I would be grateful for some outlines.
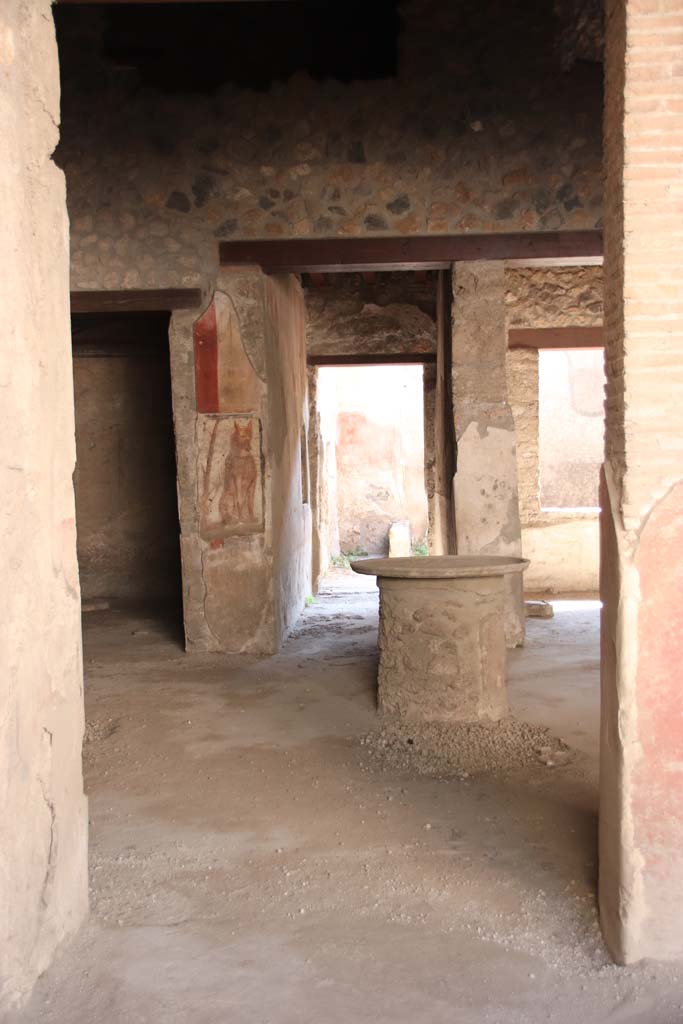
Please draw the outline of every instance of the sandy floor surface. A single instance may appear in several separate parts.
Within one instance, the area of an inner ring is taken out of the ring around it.
[[[377,593],[372,583],[337,573],[304,614],[280,656],[270,658],[185,655],[162,618],[116,607],[84,616],[88,735],[84,755],[91,824],[91,919],[38,984],[28,1007],[10,1018],[11,1024],[466,1024],[577,1024],[680,1024],[683,1020],[683,969],[646,963],[625,969],[611,965],[601,943],[595,908],[598,678],[598,608],[594,602],[557,602],[554,620],[529,620],[527,646],[510,657],[510,701],[516,717],[550,729],[572,752],[565,764],[535,762],[511,773],[432,777],[386,762],[365,739],[377,727],[375,707]]]

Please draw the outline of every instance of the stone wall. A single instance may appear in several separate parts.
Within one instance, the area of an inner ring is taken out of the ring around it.
[[[580,326],[601,326],[603,319],[603,270],[598,265],[584,267],[530,268],[507,267],[506,272],[506,305],[508,328],[534,328]]]
[[[3,342],[0,348],[0,376],[3,386],[0,406],[1,484],[4,515],[0,543],[3,607],[0,625],[0,1017],[27,993],[37,977],[47,968],[59,943],[77,929],[87,911],[87,807],[83,792],[81,760],[83,709],[80,604],[72,475],[75,461],[73,391],[69,328],[68,243],[64,177],[50,159],[58,138],[59,90],[56,47],[49,0],[5,0],[0,11],[0,305],[3,317]]]
[[[314,81],[301,74],[262,93],[226,86],[214,95],[165,94],[140,86],[135,74],[98,62],[101,11],[60,8],[64,127],[58,158],[66,173],[72,229],[72,287],[77,288],[120,288],[194,285],[215,277],[219,239],[485,232],[595,228],[601,217],[600,69],[580,64],[562,73],[554,47],[557,26],[550,4],[538,6],[533,15],[497,0],[448,5],[431,0],[406,0],[401,5],[400,61],[397,78],[362,82]]]
[[[309,286],[306,290],[306,327],[308,356],[320,356],[396,354],[436,353],[436,278],[433,274],[423,280],[408,272],[373,274],[369,282],[359,274],[328,275],[323,286]]]
[[[74,366],[77,462],[74,477],[81,591],[84,597],[155,598],[178,600],[180,593],[180,561],[176,485],[176,466],[173,428],[167,330],[155,352],[108,357],[95,354],[76,356]]]

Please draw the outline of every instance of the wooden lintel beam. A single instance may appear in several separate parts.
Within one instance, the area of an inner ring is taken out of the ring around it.
[[[192,309],[200,306],[202,301],[202,289],[155,289],[111,291],[71,291],[71,313],[147,312],[156,311],[169,311],[181,309]]]
[[[250,240],[219,243],[221,265],[259,265],[265,273],[325,273],[406,270],[443,270],[460,261],[489,260],[517,260],[590,261],[602,255],[602,234],[598,231],[530,232],[432,236]]]
[[[511,328],[508,332],[508,348],[598,348],[604,346],[603,326],[592,327],[568,326],[568,327],[528,328]]]
[[[308,354],[307,361],[309,366],[353,366],[387,364],[431,364],[436,362],[436,353],[366,353],[344,354]]]

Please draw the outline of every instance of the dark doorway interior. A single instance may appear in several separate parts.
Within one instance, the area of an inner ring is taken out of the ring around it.
[[[80,581],[84,605],[94,601],[143,606],[181,641],[182,635],[182,593],[168,333],[169,313],[113,313],[105,314],[74,314],[72,320],[77,462],[74,476]]]

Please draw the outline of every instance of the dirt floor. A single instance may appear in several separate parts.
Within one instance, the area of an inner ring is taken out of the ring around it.
[[[567,756],[556,762],[532,728],[521,765],[507,773],[459,772],[424,775],[431,762],[413,753],[425,737],[382,740],[375,710],[377,593],[370,581],[337,573],[305,614],[279,657],[185,656],[163,620],[118,608],[84,616],[88,734],[84,754],[91,823],[91,920],[39,983],[29,1005],[10,1024],[390,1024],[504,1024],[630,1022],[678,1024],[683,1020],[683,970],[646,963],[627,969],[612,966],[601,944],[595,906],[598,677],[598,610],[595,602],[558,602],[553,620],[529,620],[527,647],[510,655],[510,698],[515,715],[565,741]]]

